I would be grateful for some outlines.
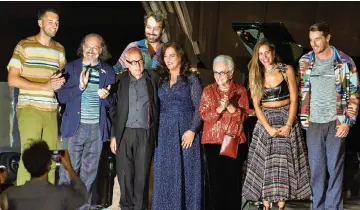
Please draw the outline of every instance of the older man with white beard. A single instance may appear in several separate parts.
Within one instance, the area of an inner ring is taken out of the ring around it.
[[[110,88],[111,84],[115,83],[115,74],[113,68],[105,62],[110,56],[104,41],[100,35],[96,34],[88,34],[82,41],[78,50],[78,55],[82,57],[67,64],[64,73],[68,78],[63,88],[59,89],[58,96],[59,102],[66,105],[62,120],[61,130],[63,141],[63,148],[68,149],[70,156],[72,165],[74,169],[86,186],[89,193],[88,203],[84,205],[81,209],[87,209],[91,202],[91,187],[97,175],[98,166],[103,144],[109,137],[110,123],[107,112],[109,108],[113,105],[115,98],[113,94],[110,94]],[[64,183],[69,182],[69,176],[62,166],[60,169],[60,183]]]

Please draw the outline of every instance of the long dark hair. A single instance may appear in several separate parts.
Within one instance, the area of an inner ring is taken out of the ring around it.
[[[171,47],[175,50],[178,56],[180,56],[181,61],[180,74],[179,74],[181,78],[185,81],[187,81],[187,77],[193,74],[191,70],[191,66],[187,58],[183,49],[180,44],[180,43],[172,41],[167,43],[166,43],[162,46],[159,61],[159,63],[156,69],[156,70],[159,74],[160,78],[160,84],[163,83],[168,82],[170,79],[170,73],[165,63],[164,58],[165,53],[168,48]]]

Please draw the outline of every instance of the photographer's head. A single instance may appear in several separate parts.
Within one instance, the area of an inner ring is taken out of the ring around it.
[[[51,159],[52,155],[46,142],[41,140],[37,141],[34,141],[29,147],[25,149],[22,155],[22,158],[24,166],[30,174],[32,178],[38,178],[43,176],[49,172],[51,163]]]

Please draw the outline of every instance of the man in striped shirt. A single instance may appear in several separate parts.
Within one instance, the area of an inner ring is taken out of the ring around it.
[[[104,41],[100,35],[96,34],[88,34],[82,41],[78,50],[79,59],[70,62],[66,64],[64,73],[68,78],[65,84],[58,92],[58,99],[61,104],[66,104],[66,108],[63,115],[61,128],[61,132],[63,143],[63,148],[68,149],[73,169],[78,174],[85,185],[90,195],[93,183],[96,177],[103,143],[109,139],[110,123],[108,113],[109,108],[114,104],[115,98],[114,94],[110,94],[110,87],[115,81],[115,73],[112,67],[105,62],[110,56]],[[61,165],[60,170],[60,177],[59,184],[71,182],[69,176],[65,169]],[[89,196],[88,202],[79,209],[88,209],[91,203],[91,197]]]
[[[343,210],[343,204],[342,189],[344,168],[345,150],[345,139],[349,132],[350,127],[355,124],[359,107],[359,86],[357,69],[352,59],[347,55],[329,44],[331,36],[328,24],[324,22],[312,25],[309,30],[310,45],[314,50],[302,56],[299,62],[299,74],[300,88],[299,92],[300,100],[300,117],[303,129],[307,129],[306,136],[308,151],[308,156],[311,173],[311,181],[313,198],[312,201],[314,210],[334,209],[339,210]]]
[[[47,142],[51,150],[56,148],[58,137],[57,113],[58,103],[54,93],[64,84],[65,80],[60,73],[66,63],[64,46],[52,39],[57,33],[59,26],[59,17],[56,11],[49,9],[39,11],[38,18],[38,24],[40,28],[40,32],[36,35],[32,36],[20,41],[16,46],[11,59],[7,67],[8,71],[8,86],[19,88],[19,93],[17,107],[17,118],[19,127],[21,142],[21,151],[24,151],[31,139],[42,139]],[[17,185],[23,185],[26,181],[30,179],[30,175],[24,167],[21,159],[17,177]],[[49,175],[49,182],[55,183],[55,163],[53,163]]]

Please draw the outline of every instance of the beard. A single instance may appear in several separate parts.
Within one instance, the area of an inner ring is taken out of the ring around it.
[[[49,30],[44,29],[43,31],[45,35],[51,38],[55,37],[55,36],[57,32],[58,31],[52,32]]]
[[[98,61],[99,55],[99,54],[89,52],[85,52],[84,54],[84,58],[88,61],[91,62]]]
[[[162,34],[160,33],[159,35],[153,34],[145,33],[146,38],[149,43],[154,43],[158,42],[161,38]]]

